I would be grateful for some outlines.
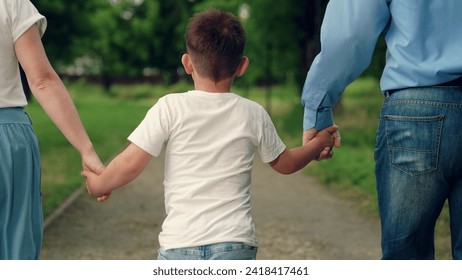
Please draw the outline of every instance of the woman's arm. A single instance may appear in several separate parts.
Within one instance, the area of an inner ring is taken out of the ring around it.
[[[101,172],[104,167],[96,153],[92,144],[84,128],[77,111],[63,83],[51,65],[44,50],[37,26],[35,24],[19,37],[15,43],[15,49],[16,55],[27,77],[32,93],[47,114],[70,143],[74,146],[81,156],[83,166],[85,170],[92,170],[96,172]]]

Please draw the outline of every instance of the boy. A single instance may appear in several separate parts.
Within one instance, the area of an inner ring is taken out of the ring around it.
[[[230,92],[233,79],[244,74],[249,62],[243,54],[246,40],[245,32],[237,19],[229,13],[216,10],[208,10],[193,16],[188,25],[185,37],[187,50],[181,60],[187,74],[192,76],[195,90],[184,93],[166,95],[151,108],[144,119],[128,138],[131,144],[112,161],[100,176],[89,172],[82,173],[87,179],[88,191],[95,196],[102,196],[130,182],[141,173],[153,156],[157,157],[166,143],[165,166],[165,204],[167,216],[159,236],[159,259],[255,259],[257,248],[254,225],[250,213],[250,194],[251,172],[254,154],[258,150],[260,157],[277,171],[284,174],[293,173],[307,165],[311,160],[332,155],[329,150],[333,144],[336,127],[330,127],[320,132],[315,139],[305,146],[288,150],[277,134],[268,114],[260,105]]]

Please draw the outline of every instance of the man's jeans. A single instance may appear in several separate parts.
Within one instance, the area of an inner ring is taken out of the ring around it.
[[[201,246],[184,248],[166,250],[158,249],[158,260],[256,260],[257,247],[247,245],[242,243],[232,242],[227,242],[225,243],[220,243]]]
[[[434,259],[434,230],[436,221],[447,198],[449,203],[453,259],[462,259],[462,87],[428,87],[400,90],[385,98],[381,113],[375,150],[377,190],[382,230],[382,259]]]

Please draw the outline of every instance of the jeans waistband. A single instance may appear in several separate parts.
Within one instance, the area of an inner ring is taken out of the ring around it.
[[[462,87],[462,77],[457,78],[459,79],[454,80],[444,83],[432,86],[427,87],[429,88],[434,87],[449,87],[447,88],[456,87]],[[389,90],[385,92],[385,97],[388,97],[396,92],[407,89],[411,89],[409,88],[400,88],[402,89],[397,89]]]
[[[433,102],[451,104],[458,106],[462,105],[462,87],[450,86],[452,87],[436,86],[426,87],[406,88],[398,91],[394,94],[390,95],[385,92],[385,102],[400,102],[404,101]]]
[[[0,108],[0,124],[13,123],[15,123],[30,124],[31,122],[26,112],[24,112],[23,108],[19,107],[10,107],[8,108]]]

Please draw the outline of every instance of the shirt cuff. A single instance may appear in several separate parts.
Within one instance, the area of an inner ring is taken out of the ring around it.
[[[333,123],[333,118],[332,109],[330,108],[326,108],[318,110],[320,111],[315,111],[306,107],[305,106],[304,111],[303,129],[308,130],[314,128],[319,131],[332,125]]]

